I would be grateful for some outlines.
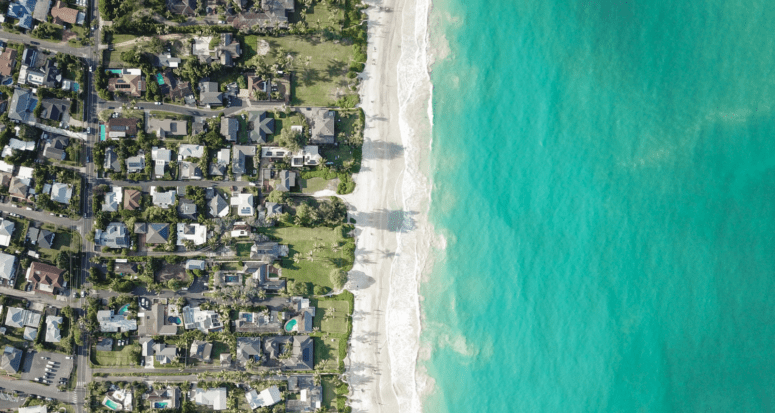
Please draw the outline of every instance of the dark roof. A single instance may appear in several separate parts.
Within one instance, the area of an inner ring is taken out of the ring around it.
[[[53,245],[54,239],[56,234],[52,232],[42,228],[39,232],[38,240],[38,244],[43,248],[51,249]]]
[[[65,271],[54,266],[34,261],[27,271],[27,281],[33,283],[34,289],[39,290],[39,285],[46,285],[55,288],[62,288],[64,282],[63,275]]]
[[[38,101],[32,94],[31,89],[22,89],[16,88],[14,94],[11,100],[9,116],[10,120],[16,120],[25,123],[33,119],[32,115]]]
[[[146,243],[151,244],[156,244],[165,243],[169,240],[169,235],[170,225],[167,223],[149,223],[147,227],[146,239]]]
[[[193,201],[182,197],[179,201],[178,210],[179,216],[189,219],[196,220],[196,214],[197,210],[196,205]]]
[[[110,118],[107,123],[107,130],[117,132],[124,132],[128,136],[133,136],[137,134],[137,124],[138,120],[133,118]]]
[[[50,120],[59,121],[61,120],[64,114],[68,112],[70,106],[70,102],[63,99],[59,99],[47,98],[42,101],[42,105],[41,118]]]
[[[126,189],[124,193],[124,209],[130,210],[134,210],[140,208],[140,202],[142,198],[142,192],[138,190],[132,189]]]
[[[266,144],[268,136],[273,134],[275,127],[274,118],[269,116],[266,111],[260,112],[249,112],[248,117],[251,141],[262,144]]]

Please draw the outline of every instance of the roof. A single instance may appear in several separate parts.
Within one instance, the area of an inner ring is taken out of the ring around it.
[[[196,219],[197,206],[194,202],[185,198],[179,199],[178,208],[178,214],[182,217],[193,220]]]
[[[40,229],[37,241],[40,247],[45,248],[51,249],[53,245],[55,236],[56,234],[48,230],[44,229]]]
[[[123,188],[118,186],[112,186],[111,191],[104,194],[104,202],[102,206],[102,211],[114,212],[118,211],[118,206],[122,203],[123,195]]]
[[[21,178],[17,176],[11,179],[9,190],[9,196],[19,198],[26,199],[29,192],[30,179],[26,178]]]
[[[36,328],[31,327],[27,326],[24,330],[23,335],[23,339],[30,341],[35,341],[37,337],[38,329]]]
[[[146,125],[146,132],[156,132],[160,138],[168,135],[177,136],[187,135],[187,121],[182,120],[164,119],[150,118]]]
[[[48,413],[48,407],[45,405],[36,405],[38,406],[24,407],[18,409],[18,413]]]
[[[114,137],[135,136],[137,133],[137,124],[138,120],[133,118],[110,118],[106,124],[106,127],[109,137]]]
[[[249,193],[245,193],[243,194],[236,194],[232,196],[230,205],[237,207],[237,212],[239,216],[253,216],[255,212],[254,203],[254,199],[253,194]]]
[[[51,5],[51,0],[36,0],[33,16],[34,19],[40,21],[46,21]]]
[[[27,281],[33,284],[33,288],[37,291],[52,294],[54,289],[55,288],[62,288],[64,282],[63,275],[65,271],[52,265],[39,262],[33,262],[27,270],[26,277]]]
[[[282,192],[288,192],[291,188],[295,186],[296,173],[292,171],[284,170],[279,173],[279,182],[275,189]]]
[[[51,199],[57,202],[64,204],[69,204],[72,196],[72,185],[68,184],[60,183],[53,183],[51,190]]]
[[[69,112],[70,103],[69,101],[62,99],[47,98],[42,101],[42,105],[41,118],[51,120],[58,121],[62,120],[63,115]]]
[[[205,270],[206,266],[206,264],[204,260],[187,260],[185,264],[186,271],[187,270]]]
[[[152,186],[150,192],[152,197],[152,201],[155,206],[166,209],[175,204],[176,198],[176,190],[172,189],[165,192],[159,192],[155,189],[158,187]]]
[[[0,367],[8,373],[13,374],[18,372],[20,365],[22,357],[22,351],[14,347],[6,346],[0,359]]]
[[[10,280],[10,278],[14,275],[15,271],[16,256],[0,252],[0,279]]]
[[[269,116],[265,110],[261,112],[248,112],[249,136],[252,142],[263,144],[267,144],[267,136],[274,134],[274,118]]]
[[[224,136],[228,141],[236,141],[239,129],[239,123],[237,119],[229,117],[222,117],[220,127],[220,134]]]
[[[145,242],[148,244],[157,244],[166,243],[169,238],[170,224],[164,223],[149,223],[147,227],[147,232],[145,236]]]
[[[193,179],[197,180],[203,178],[203,174],[200,166],[196,163],[185,161],[179,161],[180,171],[180,180],[188,180]]]
[[[204,147],[201,145],[181,144],[178,150],[178,158],[184,160],[189,157],[201,158],[204,154]]]
[[[25,309],[14,307],[8,307],[6,317],[5,324],[12,327],[20,328],[25,326],[36,327],[40,324],[41,315],[37,313]]]
[[[9,220],[0,218],[0,246],[9,246],[14,229],[15,223]]]
[[[0,55],[0,75],[5,76],[12,76],[15,65],[16,58],[18,53],[16,49],[7,47]]]
[[[261,341],[260,337],[237,337],[237,361],[244,365],[252,357],[260,357],[262,353],[261,346]]]
[[[257,393],[255,389],[247,393],[246,394],[246,399],[252,410],[257,408],[274,405],[282,400],[278,386],[272,386]]]
[[[200,82],[199,89],[200,87],[200,104],[210,106],[218,106],[222,105],[222,95],[218,89],[218,83],[214,82]]]
[[[282,214],[282,204],[267,201],[265,204],[267,211],[267,217],[271,217],[270,216]]]
[[[53,23],[56,24],[62,25],[63,23],[67,23],[72,25],[76,23],[78,14],[78,10],[66,7],[61,1],[57,1],[50,13],[53,18]]]
[[[309,142],[316,144],[334,144],[335,128],[335,111],[325,108],[302,108],[300,110],[306,117],[310,125],[311,136]]]
[[[212,344],[208,342],[197,340],[193,340],[191,346],[189,353],[189,357],[200,360],[205,361],[209,361],[211,358],[212,348]]]
[[[139,208],[142,197],[142,192],[138,190],[132,189],[126,189],[124,193],[124,209],[131,210],[135,210]]]
[[[155,161],[163,161],[168,162],[172,160],[172,151],[164,148],[152,147],[152,159]]]
[[[177,324],[170,324],[166,322],[165,313],[165,305],[158,303],[152,304],[151,311],[144,311],[143,329],[140,334],[145,334],[153,336],[160,335],[173,335],[177,334]]]
[[[32,95],[32,91],[29,89],[20,89],[18,88],[14,90],[14,94],[11,100],[10,106],[9,119],[26,123],[27,122],[34,119],[33,112],[37,104],[37,99]]]
[[[110,248],[125,248],[129,247],[129,234],[125,225],[120,222],[110,222],[105,231],[97,229],[95,235],[95,243],[98,245]]]
[[[203,225],[194,223],[195,224],[177,223],[177,246],[184,246],[184,240],[190,240],[196,245],[201,245],[207,242],[207,227]]]
[[[210,215],[213,217],[223,217],[229,214],[229,205],[226,201],[220,194],[216,194],[208,203]]]
[[[232,170],[234,174],[243,174],[247,172],[247,168],[246,159],[249,156],[255,156],[256,152],[256,147],[251,145],[252,146],[240,145],[233,145],[233,157]]]
[[[205,390],[198,388],[192,390],[193,397],[192,398],[197,405],[203,405],[210,406],[214,410],[225,410],[227,407],[227,389],[222,387],[220,388],[212,388]]]
[[[30,30],[32,27],[32,22],[33,14],[35,10],[36,2],[35,0],[20,0],[10,4],[8,10],[8,16],[18,19],[17,26]]]
[[[58,316],[46,316],[46,327],[45,342],[52,342],[56,343],[61,341],[61,332],[60,327],[63,321],[63,318]]]
[[[118,154],[115,150],[115,148],[111,146],[106,149],[105,152],[104,165],[104,169],[119,172],[121,171],[121,167]]]
[[[145,91],[146,87],[141,75],[134,75],[126,73],[122,73],[121,77],[108,79],[108,91],[126,93],[131,96],[136,97],[140,97],[143,91]]]
[[[129,173],[139,172],[143,170],[145,165],[145,155],[137,155],[135,156],[129,157],[126,159],[127,169]]]

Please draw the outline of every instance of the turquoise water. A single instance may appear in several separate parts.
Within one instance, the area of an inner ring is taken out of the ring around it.
[[[118,314],[121,315],[125,314],[128,310],[129,308],[129,304],[126,304],[119,309]]]
[[[120,406],[111,400],[109,399],[105,399],[104,401],[104,405],[113,410],[116,410],[120,408]]]
[[[289,332],[293,331],[293,330],[297,323],[297,320],[295,319],[291,319],[286,323],[285,328],[286,331]]]
[[[424,402],[425,412],[775,412],[775,144],[775,40],[772,3],[712,0],[703,2],[611,1],[486,2],[482,0],[445,0],[434,2],[432,40],[447,39],[450,54],[433,65],[433,133],[431,222],[447,241],[445,252],[421,290],[424,319],[422,341],[431,351],[430,359],[419,361],[436,385]]]
[[[154,408],[161,409],[163,409],[167,407],[168,403],[166,402],[154,402]]]

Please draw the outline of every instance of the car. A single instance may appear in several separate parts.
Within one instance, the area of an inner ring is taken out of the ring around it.
[[[73,358],[72,356],[68,356],[65,358],[69,360]],[[77,296],[77,292],[76,291],[75,296]]]
[[[41,356],[41,359],[47,360],[51,359],[49,357]]]
[[[93,71],[93,66],[90,66],[89,68],[89,72],[92,73]]]
[[[87,134],[91,134],[92,132],[91,133],[91,129],[89,126],[87,129]]]
[[[90,163],[91,161],[91,159],[89,155],[87,155],[87,163]]]
[[[141,359],[140,365],[143,366],[145,365],[145,359],[143,359],[145,358]]]
[[[162,105],[162,102],[158,101],[154,103],[156,104],[154,105]]]
[[[254,182],[249,182],[249,186],[254,186],[255,188],[256,184],[255,182]]]

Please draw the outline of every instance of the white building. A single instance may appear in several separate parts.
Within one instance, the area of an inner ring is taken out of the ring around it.
[[[254,198],[252,194],[248,193],[241,193],[239,194],[234,194],[232,195],[230,204],[237,207],[237,212],[239,216],[254,216],[255,212],[254,203]]]
[[[197,158],[201,158],[204,153],[204,147],[200,145],[186,144],[181,144],[178,151],[178,160],[184,160],[190,157]]]
[[[181,313],[185,329],[197,329],[205,333],[214,332],[222,330],[223,324],[220,322],[218,314],[214,311],[208,310],[201,310],[200,307],[191,307],[187,306],[182,309]]]
[[[184,240],[191,240],[196,245],[202,245],[206,243],[207,239],[207,227],[204,225],[193,223],[195,224],[177,223],[177,246],[184,246]]]
[[[192,395],[192,398],[197,405],[207,406],[217,411],[227,409],[227,388],[213,388],[205,390],[197,388],[191,391]]]
[[[248,403],[252,409],[269,406],[273,405],[281,401],[281,396],[278,386],[272,386],[258,393],[254,390],[252,390],[248,393],[246,393],[246,398]]]
[[[128,320],[124,314],[114,314],[112,310],[102,310],[97,312],[97,318],[100,325],[100,331],[105,332],[124,332],[137,330],[137,320]]]
[[[15,226],[15,224],[13,221],[7,220],[0,218],[0,246],[5,246],[6,248],[10,244]]]

